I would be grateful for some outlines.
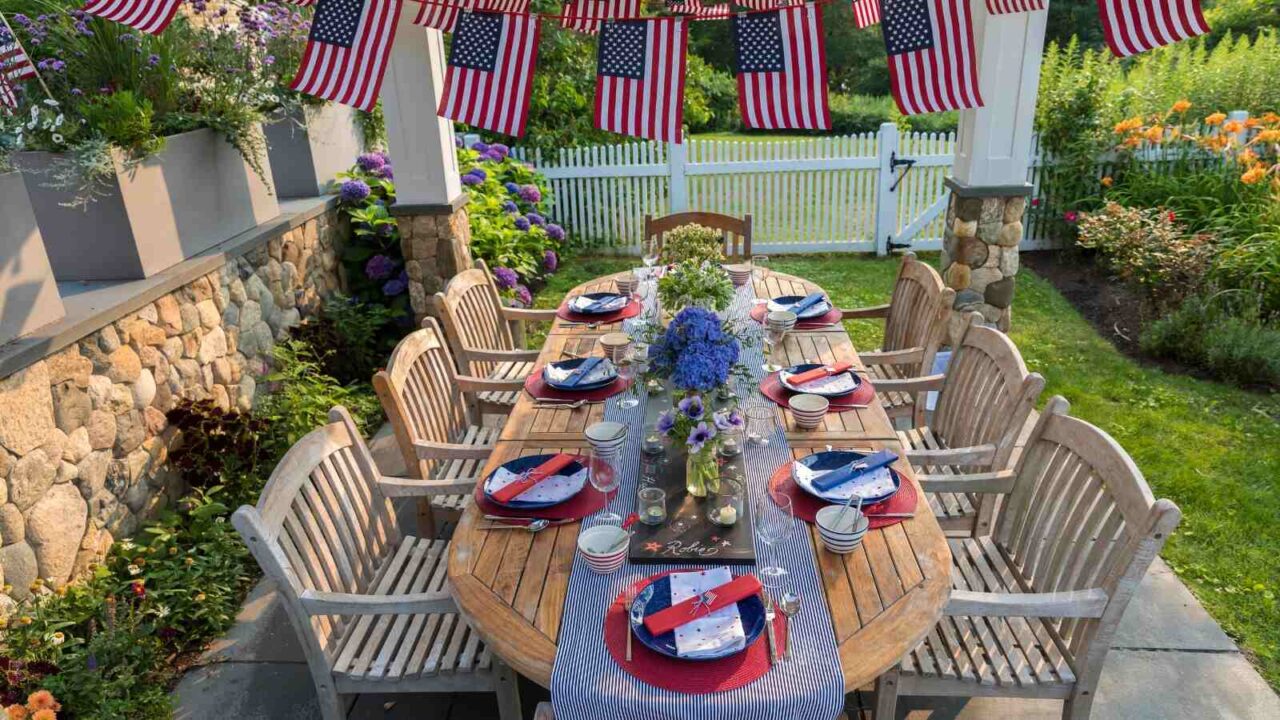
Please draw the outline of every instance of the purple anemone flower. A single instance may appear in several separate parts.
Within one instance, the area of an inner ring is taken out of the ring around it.
[[[408,282],[407,272],[403,272],[396,278],[388,281],[382,286],[382,291],[385,296],[392,297],[402,294],[407,290]]]
[[[518,282],[518,276],[516,272],[509,268],[500,266],[493,269],[493,274],[496,285],[501,289],[509,289],[515,287]]]
[[[386,255],[378,254],[370,258],[365,267],[365,273],[368,278],[372,280],[384,280],[390,277],[395,269],[395,261]]]
[[[361,180],[348,180],[343,182],[340,189],[340,196],[342,200],[349,202],[359,202],[365,200],[370,194],[370,189],[368,185]]]
[[[523,217],[518,217],[514,220],[514,224],[517,229],[522,231],[526,231],[530,230],[531,226],[530,222],[527,218]]]
[[[468,173],[477,177],[482,181],[486,180],[488,176],[486,171],[479,167],[475,167],[468,170]]]
[[[517,195],[523,200],[530,203],[535,203],[540,202],[542,198],[540,190],[534,184],[520,186]]]
[[[657,420],[656,425],[657,430],[665,434],[669,434],[676,424],[676,419],[673,413],[669,410],[661,413]]]
[[[565,239],[566,234],[563,228],[557,224],[547,224],[544,229],[548,236],[557,241],[561,241]]]
[[[678,403],[678,409],[686,416],[695,420],[704,416],[705,408],[702,399],[696,395],[685,398]]]
[[[498,155],[504,159],[510,152],[510,148],[504,144],[498,143],[490,145],[489,151]]]
[[[544,268],[548,272],[555,272],[558,267],[559,259],[557,253],[553,250],[546,250],[544,254],[543,264]]]
[[[704,422],[700,422],[692,431],[688,437],[687,444],[692,452],[700,452],[707,443],[717,435],[716,430],[714,426],[710,426]]]
[[[738,409],[730,411],[724,411],[716,412],[713,417],[714,423],[718,430],[723,431],[728,431],[741,428],[745,425],[744,419]]]

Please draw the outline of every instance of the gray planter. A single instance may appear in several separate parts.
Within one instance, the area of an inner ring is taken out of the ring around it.
[[[324,194],[337,173],[348,169],[363,150],[363,140],[356,113],[353,108],[335,103],[327,103],[321,106],[308,106],[281,117],[265,127],[270,163],[278,195],[283,198],[296,197],[311,197]]]
[[[16,172],[0,173],[0,345],[64,317],[65,313],[31,204],[21,175]]]
[[[14,160],[21,169],[57,280],[126,280],[146,278],[279,215],[278,203],[270,187],[248,165],[235,148],[211,130],[202,129],[169,137],[162,151],[130,168],[121,154],[115,156],[116,175],[97,199],[83,207],[69,207],[76,197],[72,191],[51,188],[48,171],[58,158],[51,153],[20,153]]]

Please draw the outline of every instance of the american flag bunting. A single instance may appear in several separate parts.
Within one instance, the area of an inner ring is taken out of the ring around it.
[[[534,15],[469,12],[459,17],[454,33],[442,97],[438,113],[442,116],[477,127],[513,136],[523,135],[527,119],[538,46],[540,19]]]
[[[970,3],[951,0],[882,0],[882,31],[887,53],[891,88],[898,107],[905,116],[983,106],[978,80]]]
[[[668,2],[666,6],[669,11],[679,14],[698,18],[711,19],[726,19],[731,16],[730,3],[725,3],[706,5],[700,0],[686,0],[682,2]]]
[[[290,86],[294,90],[371,112],[375,106],[395,35],[395,29],[403,0],[318,0],[308,41],[296,75]]]
[[[683,103],[688,33],[687,20],[681,16],[607,22],[602,27],[598,47],[596,89],[594,114],[595,126],[600,129],[631,136],[678,143],[682,142]]]
[[[852,5],[852,10],[855,22],[858,28],[866,28],[880,23],[881,17],[880,0],[853,0]]]
[[[611,18],[632,18],[640,16],[640,0],[571,0],[564,6],[561,24],[565,28],[588,34],[595,34],[599,32],[603,20]]]
[[[814,3],[784,9],[735,15],[733,21],[733,37],[735,41],[739,103],[744,126],[761,129],[829,129],[831,125],[826,79],[826,66],[822,14]]]
[[[803,0],[731,0],[731,4],[740,6],[752,10],[772,10],[787,6],[803,4]]]
[[[1116,57],[1125,57],[1207,33],[1209,28],[1202,11],[1200,0],[1097,0],[1106,43]]]
[[[529,0],[466,0],[459,5],[447,0],[422,2],[419,11],[413,20],[414,24],[447,32],[452,32],[459,14],[464,8],[469,10],[514,13],[524,13],[528,11]]]
[[[181,0],[91,0],[82,8],[84,12],[97,17],[123,24],[142,32],[157,35],[167,28],[178,10]]]
[[[1039,11],[1045,9],[1046,0],[986,0],[986,8],[988,13],[994,15]]]
[[[7,115],[12,113],[12,111],[18,107],[18,99],[10,80],[2,74],[0,74],[0,111]]]

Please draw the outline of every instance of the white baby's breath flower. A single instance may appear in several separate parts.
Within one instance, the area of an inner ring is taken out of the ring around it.
[[[141,569],[137,565],[133,564],[129,564],[127,567],[129,574],[135,576],[141,573]]]

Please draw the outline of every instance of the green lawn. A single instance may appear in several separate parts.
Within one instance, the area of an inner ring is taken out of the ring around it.
[[[1185,513],[1182,525],[1166,547],[1164,557],[1232,637],[1249,653],[1272,687],[1280,688],[1280,514],[1280,400],[1143,366],[1124,356],[1098,334],[1050,284],[1026,270],[1019,274],[1011,334],[1030,368],[1047,378],[1046,398],[1061,393],[1072,403],[1072,413],[1104,428],[1132,454],[1157,496],[1173,498]],[[778,270],[806,277],[826,288],[842,307],[886,303],[896,272],[896,260],[856,256],[774,256],[772,264]],[[538,296],[539,307],[555,307],[565,292],[582,281],[636,264],[625,259],[585,259],[570,260]],[[878,347],[880,326],[861,321],[846,323],[858,348]]]

